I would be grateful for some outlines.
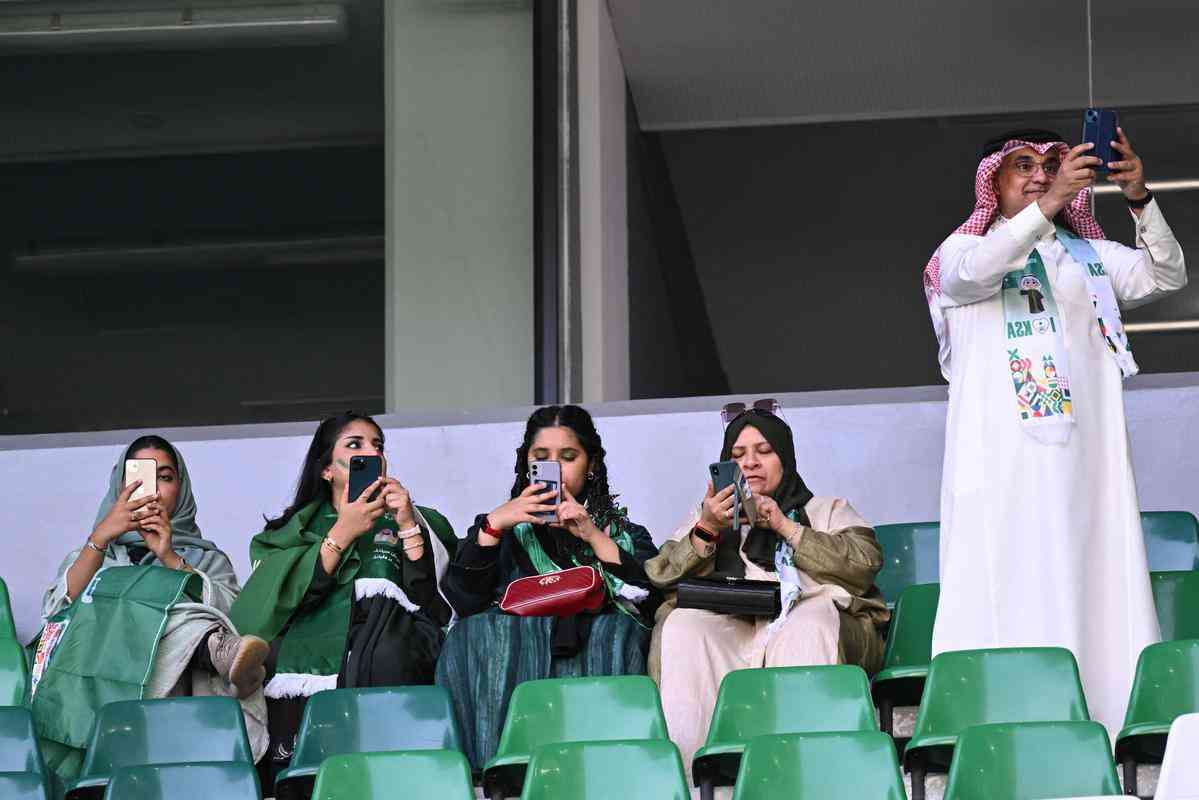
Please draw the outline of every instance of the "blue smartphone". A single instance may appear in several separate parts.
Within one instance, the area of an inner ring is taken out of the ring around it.
[[[1103,163],[1095,167],[1096,172],[1105,173],[1110,170],[1106,165],[1110,162],[1120,160],[1119,153],[1113,149],[1110,143],[1118,138],[1117,134],[1118,116],[1116,110],[1099,108],[1088,108],[1084,114],[1083,143],[1094,143],[1094,148],[1089,154],[1101,159]]]
[[[554,461],[532,461],[530,465],[528,477],[531,483],[541,483],[545,487],[540,491],[559,490],[559,494],[545,501],[546,505],[558,506],[561,501],[561,491],[562,479],[560,462]],[[547,522],[555,521],[557,517],[557,511],[547,512],[537,512],[532,515]]]

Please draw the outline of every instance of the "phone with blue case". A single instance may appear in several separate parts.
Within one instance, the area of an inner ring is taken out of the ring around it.
[[[1094,149],[1087,154],[1099,158],[1103,163],[1095,167],[1096,172],[1105,173],[1109,171],[1107,164],[1113,161],[1121,160],[1120,154],[1112,148],[1110,143],[1118,138],[1117,134],[1118,116],[1116,110],[1099,108],[1088,108],[1084,114],[1084,128],[1082,142],[1094,144]]]

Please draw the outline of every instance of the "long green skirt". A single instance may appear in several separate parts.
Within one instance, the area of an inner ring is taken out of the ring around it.
[[[466,755],[472,767],[479,769],[495,755],[512,693],[518,683],[535,679],[635,674],[645,674],[649,632],[618,610],[594,616],[589,637],[576,655],[568,658],[551,656],[551,617],[517,617],[492,609],[459,621],[449,632],[437,664],[436,684],[447,688],[451,693]]]

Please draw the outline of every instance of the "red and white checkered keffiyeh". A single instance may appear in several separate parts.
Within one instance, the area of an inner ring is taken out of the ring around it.
[[[971,216],[953,233],[985,236],[998,215],[998,198],[994,185],[994,177],[1005,157],[1015,150],[1028,146],[1042,155],[1054,147],[1064,155],[1069,147],[1063,142],[1034,143],[1021,140],[1010,140],[998,151],[981,159],[976,172],[976,204]],[[939,344],[938,357],[944,377],[949,380],[950,349],[946,319],[941,303],[940,247],[923,270],[923,282],[931,319]],[[1085,189],[1063,210],[1067,225],[1078,235],[1090,239],[1107,239],[1091,211],[1091,189]]]
[[[1063,142],[1050,142],[1039,144],[1018,140],[1011,140],[1006,143],[1002,149],[982,159],[976,173],[976,204],[971,216],[953,233],[985,236],[998,214],[998,200],[994,185],[994,177],[1005,157],[1012,152],[1023,147],[1032,148],[1043,156],[1050,148],[1057,148],[1064,156],[1069,147]],[[1089,239],[1106,239],[1104,232],[1092,214],[1090,200],[1091,190],[1087,189],[1080,192],[1064,210],[1066,221],[1076,234]],[[924,283],[926,296],[931,303],[941,292],[939,247],[926,266],[924,272]]]

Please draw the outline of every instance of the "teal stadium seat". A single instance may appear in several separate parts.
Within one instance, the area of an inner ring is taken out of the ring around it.
[[[1140,513],[1150,571],[1175,571],[1199,569],[1199,521],[1194,514],[1184,511],[1154,511]]]
[[[179,697],[163,699],[120,701],[104,705],[97,715],[94,732],[79,777],[68,787],[67,800],[101,797],[114,771],[120,767],[203,762],[239,762],[253,765],[253,759],[240,704],[231,697]]]
[[[876,537],[883,551],[884,563],[875,581],[889,607],[893,607],[904,590],[910,585],[935,583],[939,582],[939,539],[940,523],[928,522],[879,525],[874,528]]]
[[[38,748],[31,714],[25,707],[0,707],[0,798],[7,800],[46,800],[49,796],[49,786],[46,771]]]
[[[0,578],[0,639],[17,639],[8,590],[3,578]]]
[[[438,686],[402,686],[394,687],[333,689],[315,693],[307,701],[290,767],[277,775],[274,794],[281,800],[309,797],[321,765],[328,757],[343,754],[405,750],[462,749],[448,691]]]
[[[253,765],[242,762],[211,762],[132,766],[114,768],[104,796],[105,800],[258,800],[261,796],[257,772]]]

